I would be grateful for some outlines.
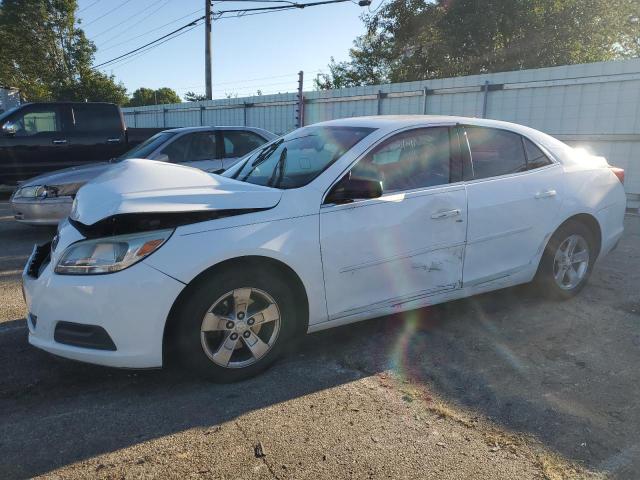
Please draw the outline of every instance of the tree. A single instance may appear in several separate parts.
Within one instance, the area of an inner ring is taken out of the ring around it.
[[[195,102],[207,100],[207,99],[206,95],[202,94],[198,94],[194,92],[190,91],[189,91],[185,93],[185,101],[190,102]]]
[[[181,99],[175,91],[167,87],[163,87],[155,90],[150,88],[141,87],[134,91],[128,105],[132,107],[139,106],[161,104],[167,104],[180,103]]]
[[[8,85],[20,90],[22,96],[29,101],[64,100],[98,100],[122,103],[126,101],[126,88],[120,83],[116,83],[114,78],[92,69],[92,62],[97,47],[87,39],[82,29],[77,26],[75,14],[77,7],[76,0],[3,0],[0,5],[0,84]]]
[[[397,0],[385,5],[376,14],[363,17],[367,33],[356,39],[350,53],[350,60],[345,62],[330,61],[328,74],[322,75],[316,80],[316,86],[322,89],[391,82],[407,81],[590,62],[632,57],[640,55],[640,3],[636,0],[488,0],[481,2],[474,0]]]

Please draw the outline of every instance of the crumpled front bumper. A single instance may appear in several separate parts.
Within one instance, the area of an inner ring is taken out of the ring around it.
[[[163,356],[162,348],[165,323],[171,307],[185,285],[141,262],[122,271],[103,275],[59,275],[54,273],[51,264],[44,263],[38,268],[30,268],[31,257],[23,272],[23,287],[28,310],[29,343],[50,353],[75,360],[114,367],[137,368],[161,367]],[[54,337],[58,322],[71,322],[77,324],[95,326],[105,330],[115,345],[116,350],[109,350],[81,347],[58,342]]]

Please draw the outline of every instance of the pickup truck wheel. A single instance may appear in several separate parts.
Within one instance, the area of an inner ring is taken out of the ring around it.
[[[595,252],[594,243],[591,231],[581,223],[571,221],[562,226],[551,238],[543,255],[537,275],[536,282],[547,296],[557,299],[567,299],[576,295],[585,285],[590,275],[595,259]]]
[[[235,268],[228,271],[213,274],[198,282],[178,313],[178,356],[189,368],[216,381],[229,382],[245,379],[257,374],[266,368],[278,358],[293,337],[296,308],[291,290],[278,275],[257,271],[245,271]]]

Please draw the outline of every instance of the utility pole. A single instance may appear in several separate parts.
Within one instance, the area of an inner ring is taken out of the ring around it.
[[[298,87],[297,100],[296,123],[298,128],[304,127],[304,107],[303,86],[304,72],[299,70],[298,77]]]
[[[211,34],[212,28],[211,5],[211,0],[205,0],[205,73],[206,95],[208,100],[212,100],[212,90],[211,67]]]

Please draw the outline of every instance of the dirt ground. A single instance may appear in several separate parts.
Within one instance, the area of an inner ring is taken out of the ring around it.
[[[640,216],[627,216],[625,236],[618,249],[598,264],[590,283],[576,299],[560,303],[540,300],[530,288],[516,288],[307,336],[299,348],[258,378],[230,385],[214,385],[177,370],[131,371],[103,368],[55,358],[28,345],[24,305],[20,289],[20,273],[34,242],[46,241],[53,232],[19,225],[12,220],[5,200],[0,207],[0,479],[42,476],[53,478],[277,478],[286,479],[387,478],[444,479],[475,478],[639,478],[640,467]]]

